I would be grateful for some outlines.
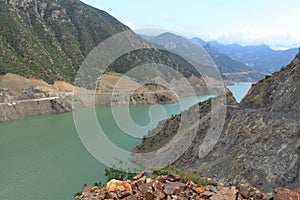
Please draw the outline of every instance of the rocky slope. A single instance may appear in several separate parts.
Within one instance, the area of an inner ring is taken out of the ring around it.
[[[256,108],[263,109],[274,112],[285,112],[300,113],[300,89],[299,85],[300,73],[300,55],[298,54],[294,60],[288,65],[279,72],[274,73],[273,75],[264,79],[259,82],[253,87],[251,89],[247,95],[241,103],[241,106],[249,108]]]
[[[96,186],[92,187],[85,187],[82,193],[74,198],[77,200],[95,200],[114,199],[135,200],[146,199],[144,200],[164,199],[171,200],[171,199],[194,200],[200,199],[203,200],[207,199],[214,200],[251,200],[255,199],[259,200],[298,200],[300,197],[300,187],[294,191],[282,188],[277,188],[271,193],[263,193],[257,189],[249,185],[240,184],[236,186],[225,187],[221,184],[216,183],[213,185],[204,186],[200,184],[196,184],[189,180],[187,182],[183,183],[179,175],[175,174],[171,174],[157,177],[156,179],[148,178],[143,173],[133,178],[133,180],[121,181],[113,180],[109,182],[105,188]]]
[[[222,134],[213,149],[204,158],[199,158],[199,148],[203,141],[209,127],[209,118],[202,123],[192,144],[184,154],[177,160],[171,164],[181,169],[195,171],[209,177],[215,178],[228,184],[249,183],[264,191],[270,191],[277,187],[285,186],[293,190],[300,185],[300,135],[299,92],[300,82],[298,82],[300,62],[298,54],[291,64],[281,71],[253,86],[248,94],[242,101],[241,105],[232,105],[228,102],[226,122]],[[151,147],[151,141],[164,141],[164,135],[169,135],[170,139],[176,134],[176,130],[167,127],[178,127],[180,116],[175,116],[179,121],[172,118],[165,123],[167,126],[163,127],[159,132],[164,134],[157,134],[149,138],[145,137],[142,143],[133,152],[147,152]],[[211,102],[199,103],[201,117],[210,112],[209,109],[203,109]],[[158,143],[156,149],[162,148],[162,144]],[[192,112],[194,108],[192,108],[186,112]],[[135,161],[139,162],[139,158]]]

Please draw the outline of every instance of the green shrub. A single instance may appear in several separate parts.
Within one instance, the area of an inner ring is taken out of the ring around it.
[[[78,192],[74,194],[74,197],[81,196],[82,194],[82,192]]]
[[[209,185],[213,185],[216,186],[217,184],[217,182],[209,179],[198,174],[194,172],[184,172],[180,170],[176,169],[171,166],[167,166],[163,168],[153,169],[152,174],[155,177],[164,175],[175,174],[179,175],[181,177],[181,181],[185,183],[189,181],[191,181],[197,184],[199,184],[203,186]]]

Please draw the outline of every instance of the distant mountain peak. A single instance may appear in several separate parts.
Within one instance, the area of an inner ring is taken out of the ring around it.
[[[289,50],[274,50],[270,47],[264,44],[258,45],[243,46],[239,44],[222,44],[217,41],[209,41],[208,43],[217,48],[222,52],[228,55],[232,58],[242,63],[252,66],[256,70],[265,73],[272,73],[276,71],[279,71],[281,67],[286,65],[291,62],[295,55],[298,51],[297,48],[287,49]]]
[[[190,39],[195,42],[201,46],[206,46],[204,45],[209,44],[203,40],[202,39],[198,37],[193,37],[195,38]]]

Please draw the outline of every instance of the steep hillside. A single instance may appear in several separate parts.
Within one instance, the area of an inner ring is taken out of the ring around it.
[[[299,85],[300,75],[300,54],[298,54],[291,64],[290,64],[284,68],[279,72],[274,73],[272,76],[267,77],[259,82],[253,87],[251,89],[247,95],[241,103],[241,106],[251,108],[255,108],[266,109],[270,111],[279,112],[300,112],[300,89]]]
[[[0,75],[8,73],[18,74],[27,78],[34,78],[41,79],[49,83],[53,83],[58,80],[66,81],[72,84],[78,70],[84,59],[98,44],[111,36],[130,29],[105,12],[91,7],[84,4],[78,0],[14,0],[0,1],[0,15],[1,19],[0,24]],[[170,52],[153,48],[151,49],[143,49],[125,54],[111,64],[108,68],[108,72],[115,72],[124,74],[135,67],[147,63],[153,63],[166,65],[175,69],[188,78],[194,76],[198,77],[198,83],[202,83],[201,76],[190,63],[186,62],[183,58]],[[136,39],[140,40],[139,36],[135,35]]]
[[[73,81],[76,72],[85,56],[100,42],[114,34],[129,29],[105,12],[86,5],[77,0],[42,0],[38,1],[34,0],[4,0],[0,2],[0,53],[0,69],[1,75],[8,72],[42,79],[48,82],[53,82],[56,80],[64,80],[69,82]]]
[[[300,84],[299,80],[300,52],[297,56],[286,68],[267,79],[253,86],[251,90],[240,105],[232,105],[233,102],[227,102],[227,114],[224,127],[221,135],[213,149],[208,154],[203,157],[199,155],[200,147],[209,128],[210,114],[209,101],[196,105],[186,112],[193,114],[195,111],[195,106],[199,106],[201,127],[200,125],[198,129],[197,134],[192,143],[182,156],[174,162],[169,164],[184,170],[191,170],[209,177],[215,178],[227,184],[249,183],[264,191],[270,191],[276,187],[283,186],[294,189],[300,185],[300,135],[299,90]],[[177,115],[158,126],[159,134],[153,135],[156,130],[152,131],[143,139],[142,143],[133,151],[141,153],[152,150],[159,155],[161,148],[172,138],[177,134],[181,116]],[[144,160],[136,154],[133,159],[137,162],[149,168],[151,164],[158,165],[163,162],[149,159]]]
[[[207,42],[217,48],[222,52],[228,55],[232,58],[238,61],[246,64],[259,72],[272,73],[281,69],[281,67],[286,65],[291,62],[295,55],[296,55],[299,49],[295,48],[284,50],[274,50],[269,47],[265,45],[253,46],[243,46],[236,44],[223,45],[215,41]]]

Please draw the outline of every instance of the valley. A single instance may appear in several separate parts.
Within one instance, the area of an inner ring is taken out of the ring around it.
[[[212,1],[139,1],[45,0],[0,0],[0,200],[70,200],[122,199],[127,200],[179,199],[238,200],[300,200],[300,68],[299,27],[294,25],[299,17],[300,3],[288,1],[272,3],[256,0],[245,2],[234,0],[221,6]]]

